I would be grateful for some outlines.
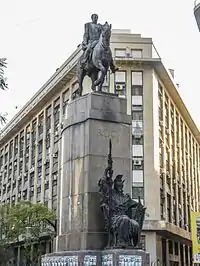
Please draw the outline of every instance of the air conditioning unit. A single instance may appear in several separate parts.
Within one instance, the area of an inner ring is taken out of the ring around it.
[[[15,166],[17,166],[17,162],[15,160],[14,165]]]
[[[18,196],[19,199],[21,197],[21,193],[19,193]]]
[[[31,187],[31,192],[35,191],[34,190],[34,187]]]
[[[117,91],[123,91],[125,88],[125,83],[117,83],[116,81],[115,87]]]
[[[45,184],[48,184],[48,180],[45,180]]]
[[[29,153],[26,153],[26,157],[29,157]]]
[[[24,161],[23,160],[23,158],[20,158],[20,162]]]
[[[58,158],[58,153],[54,153],[53,156],[53,158]]]
[[[55,131],[54,135],[57,136],[59,135],[58,131]]]
[[[140,160],[134,160],[133,164],[136,166],[141,166],[142,164]]]

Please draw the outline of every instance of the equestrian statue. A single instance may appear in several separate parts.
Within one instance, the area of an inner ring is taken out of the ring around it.
[[[93,22],[85,23],[85,32],[83,38],[82,47],[83,53],[78,60],[77,69],[78,94],[80,96],[82,95],[83,87],[83,81],[85,76],[87,75],[91,78],[92,84],[91,90],[95,91],[97,86],[97,91],[102,91],[102,86],[104,82],[109,67],[114,74],[118,69],[115,66],[113,61],[112,54],[110,47],[111,27],[107,22],[103,25],[98,23],[98,14],[92,14],[91,18]]]
[[[146,208],[142,204],[139,197],[138,203],[132,199],[129,194],[124,194],[123,189],[123,175],[117,175],[113,181],[112,177],[113,175],[112,164],[113,164],[111,151],[112,147],[111,139],[110,141],[108,159],[108,165],[106,169],[103,176],[99,181],[99,190],[101,197],[100,205],[103,212],[105,223],[105,228],[108,233],[108,239],[107,248],[117,248],[121,249],[134,248],[139,244],[145,213]]]

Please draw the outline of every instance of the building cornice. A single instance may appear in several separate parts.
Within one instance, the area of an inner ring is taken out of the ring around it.
[[[1,132],[0,145],[2,141],[2,140],[6,135],[9,131],[10,131],[27,115],[52,91],[52,89],[56,87],[59,83],[60,82],[65,81],[66,76],[67,76],[72,69],[76,66],[77,62],[78,59],[81,54],[81,49],[79,46],[76,50],[61,66],[39,90],[24,106],[11,120],[3,129]]]
[[[174,101],[175,105],[179,111],[179,112],[188,126],[190,130],[193,134],[200,146],[200,132],[194,121],[189,112],[180,95],[178,91],[179,89],[177,85],[171,75],[168,69],[167,70],[161,60],[155,60],[153,66],[154,68],[159,77],[167,89],[167,91],[172,99]]]
[[[34,116],[38,106],[43,105],[49,98],[53,96],[56,92],[60,88],[74,77],[75,73],[74,71],[76,67],[78,59],[82,53],[80,45],[75,51],[61,66],[40,89],[11,120],[3,129],[1,133],[0,141],[0,145],[3,145],[13,134],[17,133],[20,126],[24,125],[28,118],[29,120]],[[158,54],[158,58],[140,58],[136,59],[130,58],[114,58],[117,64],[125,64],[138,65],[140,66],[145,65],[149,65],[154,68],[157,74],[167,89],[171,97],[178,109],[194,136],[200,145],[200,133],[198,129],[179,94],[177,85],[175,83],[171,75],[162,62]],[[124,42],[125,41],[124,37],[119,41],[119,35],[113,34],[112,37],[112,44]],[[142,43],[147,43],[151,44],[155,50],[155,48],[150,38],[142,38]]]

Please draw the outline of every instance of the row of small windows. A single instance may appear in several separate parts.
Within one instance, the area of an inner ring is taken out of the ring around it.
[[[18,154],[18,147],[20,150],[20,154],[22,154],[24,144],[26,145],[27,151],[26,153],[30,153],[27,147],[30,143],[30,134],[32,138],[33,143],[36,139],[36,127],[38,126],[38,132],[39,136],[43,134],[44,120],[44,114],[39,115],[38,124],[37,123],[36,119],[32,121],[32,125],[27,126],[26,131],[21,132],[19,142],[18,144],[18,136],[15,137],[15,139],[10,141],[9,150],[9,159]],[[142,72],[132,72],[132,95],[142,95],[142,86],[143,82],[142,77]],[[126,71],[120,71],[115,74],[115,84],[116,90],[115,92],[121,95],[125,94],[124,90],[126,86]],[[53,130],[55,134],[59,130],[60,116],[60,99],[59,99],[54,102],[54,108],[53,113],[54,119]],[[46,122],[45,120],[47,130],[46,135],[46,148],[48,149],[50,145],[50,130],[52,126],[51,123],[51,105],[46,110]],[[63,99],[63,116],[66,112],[67,101],[68,102],[67,92],[65,92],[62,97]],[[6,144],[5,149],[1,150],[1,155],[5,154],[4,159],[5,164],[8,160],[8,146]],[[141,120],[142,116],[142,113],[135,110],[133,112],[133,118],[136,120]],[[38,146],[39,153],[43,152],[42,151],[42,139]],[[0,168],[3,163],[3,157],[0,157]],[[121,86],[119,91],[118,85]],[[32,152],[34,156],[34,148]]]
[[[198,190],[199,186],[198,178],[199,156],[199,145],[193,137],[173,103],[168,96],[163,87],[159,84],[158,98],[159,100],[159,106],[158,113],[159,111],[160,136],[159,140],[160,146],[160,205],[161,218],[170,222],[186,230],[190,230],[190,211],[192,206],[196,210],[198,209],[199,199],[199,194]]]

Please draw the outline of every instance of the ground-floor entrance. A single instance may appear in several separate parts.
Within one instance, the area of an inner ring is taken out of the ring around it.
[[[145,239],[145,243],[144,248],[146,252],[150,253],[150,261],[151,261],[150,265],[153,266],[192,266],[192,250],[191,243],[186,241],[177,240],[177,238],[172,236],[172,237],[160,235],[158,233],[154,232],[145,232],[144,236],[142,237]]]

